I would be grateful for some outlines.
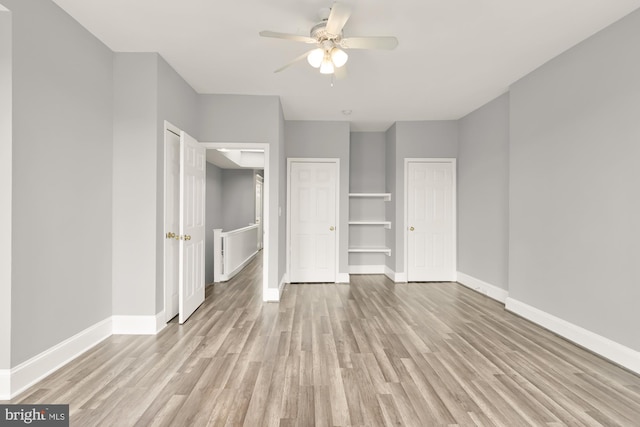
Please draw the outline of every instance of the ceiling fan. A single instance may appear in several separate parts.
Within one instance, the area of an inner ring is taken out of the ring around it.
[[[259,36],[283,39],[317,45],[314,49],[306,52],[287,64],[275,70],[276,73],[282,71],[297,62],[306,58],[309,64],[315,68],[319,68],[320,73],[325,74],[341,73],[348,59],[347,49],[379,49],[392,50],[399,44],[396,37],[389,36],[375,37],[353,37],[343,38],[342,30],[350,16],[350,10],[348,6],[335,2],[330,9],[324,9],[320,11],[321,22],[311,28],[309,37],[305,36],[268,31],[261,31]]]

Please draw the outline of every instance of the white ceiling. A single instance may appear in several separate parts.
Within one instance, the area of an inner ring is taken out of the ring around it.
[[[272,95],[280,96],[286,120],[347,120],[352,122],[352,130],[384,130],[396,120],[458,119],[506,91],[509,85],[552,58],[639,7],[639,0],[343,0],[353,11],[344,29],[344,36],[396,36],[400,42],[395,51],[349,51],[348,76],[331,87],[329,77],[321,75],[304,61],[278,74],[272,72],[309,49],[304,43],[258,37],[258,31],[265,30],[308,35],[320,8],[331,6],[331,0],[254,0],[232,1],[190,0],[53,0],[115,52],[158,52],[198,93]],[[353,110],[350,116],[343,115],[341,110]]]

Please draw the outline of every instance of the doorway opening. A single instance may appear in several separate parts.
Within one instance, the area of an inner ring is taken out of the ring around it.
[[[199,146],[207,150],[207,186],[216,186],[215,175],[225,173],[229,177],[228,181],[242,186],[242,191],[236,191],[232,188],[225,192],[236,200],[218,199],[214,193],[222,188],[208,188],[205,199],[205,218],[216,217],[215,223],[206,220],[205,267],[205,284],[214,283],[213,274],[215,269],[213,240],[215,228],[230,228],[234,231],[241,229],[250,229],[255,236],[256,257],[262,256],[262,289],[263,301],[267,298],[268,280],[269,236],[269,145],[265,143],[200,142]],[[164,242],[164,295],[165,319],[168,323],[176,314],[178,292],[177,251],[174,247],[180,236],[167,237],[171,229],[178,229],[177,219],[180,199],[179,186],[180,165],[179,158],[180,129],[165,121],[165,141],[164,220],[166,238]],[[242,214],[232,207],[225,211],[226,223],[221,210],[212,213],[211,209],[218,209],[224,204],[242,207]],[[246,266],[252,259],[247,259]],[[248,182],[249,187],[244,186]]]

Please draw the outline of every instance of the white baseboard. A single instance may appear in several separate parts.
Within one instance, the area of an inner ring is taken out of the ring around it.
[[[154,316],[112,316],[92,326],[13,368],[0,370],[0,400],[9,400],[90,349],[113,334],[154,335],[166,327],[165,315],[163,311]]]
[[[279,302],[280,298],[280,292],[279,288],[267,288],[263,296],[263,301],[266,302]]]
[[[349,274],[385,274],[386,265],[349,265]]]
[[[0,371],[0,400],[7,400],[12,398],[82,354],[112,335],[112,318],[110,317],[86,329],[9,370]]]
[[[338,273],[337,279],[337,283],[350,283],[350,278],[349,273]]]
[[[512,298],[506,298],[506,309],[547,329],[593,352],[640,375],[640,352],[637,351],[569,322]]]
[[[10,400],[12,396],[11,395],[11,369],[2,369],[0,372],[0,401],[6,400]]]
[[[279,302],[285,285],[288,281],[288,276],[286,272],[282,277],[280,281],[279,285],[277,289],[273,288],[267,288],[263,296],[263,302]]]
[[[167,324],[164,321],[164,311],[155,315],[123,315],[113,316],[113,334],[120,335],[155,335]]]
[[[166,327],[167,323],[166,319],[165,318],[165,312],[163,309],[162,311],[155,315],[156,321],[155,335],[161,331]]]
[[[461,272],[457,272],[457,282],[464,286],[481,293],[491,298],[504,304],[508,296],[508,291],[506,290],[473,277]]]
[[[279,285],[279,300],[281,297],[286,283],[288,283],[288,275],[285,273],[282,278]]]
[[[387,266],[385,266],[385,269],[384,274],[391,280],[396,283],[405,283],[407,282],[407,278],[405,273],[397,273],[392,270]]]

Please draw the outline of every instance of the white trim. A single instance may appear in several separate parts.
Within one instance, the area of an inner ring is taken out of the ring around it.
[[[593,352],[640,375],[640,352],[637,351],[576,325],[524,303],[512,298],[506,298],[506,309],[547,329]]]
[[[288,278],[286,273],[283,275],[279,285],[279,298],[281,298],[283,292],[286,284],[288,283]]]
[[[387,267],[384,265],[349,265],[349,274],[385,274],[385,270]]]
[[[350,277],[349,273],[338,273],[338,275],[336,283],[350,283]]]
[[[508,296],[508,291],[504,289],[488,283],[458,271],[457,274],[457,282],[462,285],[468,288],[476,291],[504,304]]]
[[[12,396],[11,397],[10,381],[11,377],[11,373],[10,369],[2,369],[0,372],[0,401],[6,400],[10,400]]]
[[[270,205],[271,205],[269,188],[271,183],[270,156],[270,144],[262,142],[200,142],[201,145],[208,149],[228,148],[231,149],[259,149],[264,150],[263,204],[263,260],[262,264],[263,282],[262,288],[263,292],[263,301],[267,301],[267,295],[270,294],[269,281],[270,237]],[[276,216],[275,223],[277,224],[278,220]],[[277,171],[274,172],[277,177]],[[275,255],[277,260],[277,252]]]
[[[291,163],[332,163],[336,165],[336,180],[335,203],[336,219],[335,230],[336,234],[335,251],[335,283],[346,283],[340,279],[344,279],[344,275],[348,276],[348,273],[339,273],[340,237],[340,202],[340,158],[287,158],[287,179],[286,222],[286,273],[288,278],[290,274],[291,220],[290,222],[291,202]]]
[[[278,289],[269,288],[267,293],[264,294],[263,299],[264,302],[279,302],[280,300],[285,286],[288,282],[287,274],[285,273],[282,277],[280,281]]]
[[[97,323],[11,369],[0,372],[0,399],[12,398],[76,358],[112,335],[112,317]]]
[[[162,311],[156,314],[156,319],[155,334],[157,334],[164,329],[167,325],[167,320],[165,319],[165,315],[166,315],[164,310],[162,310]]]
[[[269,288],[265,294],[264,295],[264,302],[279,302],[280,298],[280,290],[275,288]]]
[[[121,315],[113,316],[113,335],[155,335],[159,332],[158,325],[160,315],[164,320],[164,311],[162,311],[156,315]]]
[[[395,283],[407,283],[406,277],[406,273],[397,273],[392,270],[387,266],[385,266],[385,270],[384,272],[385,276],[386,276]]]
[[[408,163],[451,163],[452,167],[452,215],[453,219],[452,242],[452,268],[450,280],[455,280],[457,268],[457,178],[457,158],[404,158],[404,222],[403,226],[404,230],[404,271],[407,272],[405,282],[408,277],[408,197],[409,193],[408,188]]]
[[[0,245],[0,361],[0,366],[10,368],[12,325],[12,233],[12,206],[12,186],[13,118],[12,98],[14,68],[12,62],[14,33],[12,29],[13,23],[13,16],[11,11],[5,7],[0,5],[0,18],[2,22],[2,35],[0,39],[0,54],[3,58],[3,65],[0,74],[0,91],[2,95],[0,101],[0,142],[0,196],[0,234],[2,238]],[[1,369],[0,374],[0,400],[10,393],[10,369]]]

